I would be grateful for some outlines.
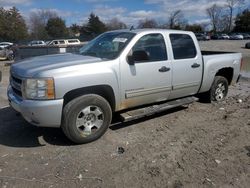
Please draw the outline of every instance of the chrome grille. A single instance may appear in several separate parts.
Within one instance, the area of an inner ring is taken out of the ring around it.
[[[20,97],[22,97],[22,79],[15,77],[17,76],[11,75],[10,80],[10,84],[14,93]]]

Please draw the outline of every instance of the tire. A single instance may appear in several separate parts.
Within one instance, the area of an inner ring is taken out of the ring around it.
[[[215,78],[209,91],[201,94],[199,94],[200,101],[203,102],[210,102],[212,101],[219,102],[223,101],[226,97],[228,92],[228,82],[226,78],[222,76],[215,76]]]
[[[98,95],[92,94],[87,94],[89,95],[84,95],[74,99],[71,101],[64,107],[63,112],[62,123],[61,127],[65,135],[73,142],[77,144],[83,144],[91,142],[96,140],[104,134],[108,128],[111,122],[112,117],[112,113],[111,108],[108,102],[102,97]]]
[[[222,76],[216,76],[212,85],[211,90],[210,88],[210,93],[211,101],[215,101],[219,102],[223,101],[226,97],[228,92],[228,82],[226,78]]]
[[[14,54],[9,54],[7,58],[10,62],[11,61],[14,60],[15,56],[14,58]]]
[[[246,43],[245,48],[250,49],[250,42],[248,43]]]

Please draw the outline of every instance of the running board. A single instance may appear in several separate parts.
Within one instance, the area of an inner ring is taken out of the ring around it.
[[[186,97],[188,98],[184,98],[171,101],[161,104],[151,106],[138,109],[125,112],[121,114],[120,115],[123,122],[125,122],[141,118],[147,116],[148,116],[164,111],[180,106],[185,105],[187,105],[196,101],[198,101],[198,99],[194,97]]]

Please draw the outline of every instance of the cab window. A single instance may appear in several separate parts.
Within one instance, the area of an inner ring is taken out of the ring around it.
[[[148,60],[146,60],[148,62],[157,61],[161,61],[166,60],[168,59],[166,49],[164,38],[161,34],[149,34],[140,38],[137,42],[132,49],[133,52],[138,51],[145,51],[148,55]],[[142,62],[145,62],[145,59],[144,61]]]
[[[190,35],[184,34],[170,34],[170,39],[171,41],[174,58],[175,59],[177,60],[182,59],[186,59],[195,58],[197,54],[196,48],[193,40]]]

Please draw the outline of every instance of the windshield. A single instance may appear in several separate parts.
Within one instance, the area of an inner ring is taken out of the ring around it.
[[[98,57],[104,59],[113,59],[117,58],[122,51],[127,45],[130,41],[135,35],[135,33],[127,32],[108,32],[110,33],[105,33],[94,39],[80,49],[80,54],[88,56]]]

